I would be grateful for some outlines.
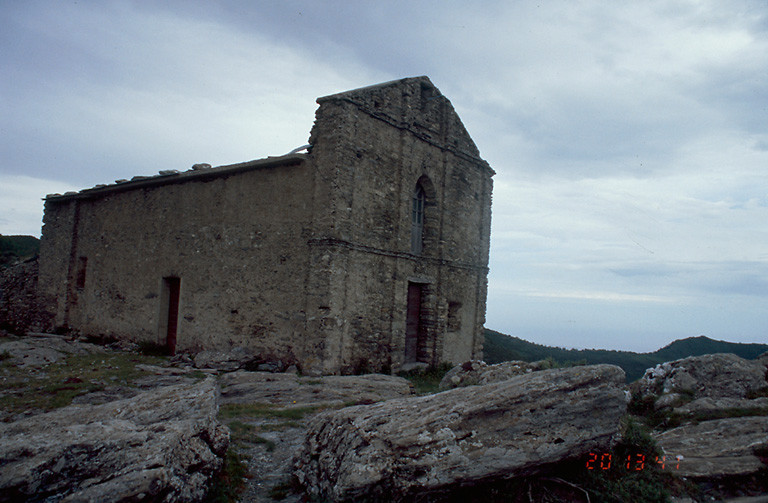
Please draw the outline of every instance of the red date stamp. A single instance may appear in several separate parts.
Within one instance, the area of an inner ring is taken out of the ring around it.
[[[641,453],[630,454],[624,459],[615,459],[611,453],[604,452],[602,453],[589,453],[586,465],[586,470],[609,470],[613,467],[619,467],[629,471],[641,471],[645,469],[652,463],[656,465],[663,470],[678,470],[683,459],[681,455],[673,456],[656,456],[651,460]]]

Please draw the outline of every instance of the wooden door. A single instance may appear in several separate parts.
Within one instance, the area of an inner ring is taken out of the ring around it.
[[[167,323],[166,344],[169,354],[174,355],[176,346],[178,322],[178,317],[180,294],[180,278],[176,277],[168,277],[164,279],[167,290],[168,298]]]
[[[409,283],[408,288],[405,351],[405,363],[412,363],[418,361],[420,336],[422,331],[421,322],[421,307],[422,285],[415,283]]]

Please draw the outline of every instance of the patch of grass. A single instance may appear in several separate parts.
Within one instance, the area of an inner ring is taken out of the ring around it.
[[[288,495],[290,493],[294,491],[294,485],[290,482],[283,482],[272,487],[269,492],[269,496],[271,499],[279,501],[285,499]]]
[[[230,430],[230,442],[236,446],[241,446],[246,443],[265,444],[268,451],[273,451],[275,447],[275,443],[256,434],[262,428],[236,420],[226,423]]]
[[[300,379],[296,382],[300,385],[320,385],[323,383],[322,380],[316,379],[300,380]]]
[[[247,441],[250,437],[256,431],[256,427],[250,424],[245,423],[236,420],[226,423],[230,430],[230,441],[234,443],[242,441]]]
[[[199,370],[196,370],[191,372],[186,376],[198,380],[202,380],[209,376],[208,375],[208,374]]]
[[[245,487],[245,480],[248,476],[248,470],[243,458],[235,448],[230,447],[226,454],[223,467],[214,477],[207,495],[206,494],[205,503],[233,503],[239,501],[239,497]]]
[[[256,435],[251,440],[255,443],[259,444],[263,444],[266,446],[266,450],[270,452],[274,451],[275,445],[273,441],[266,439],[260,436]]]
[[[263,424],[259,426],[259,431],[282,431],[289,428],[297,428],[303,425],[297,421],[289,420],[285,420],[278,423],[268,424]]]
[[[403,377],[411,382],[415,389],[417,394],[421,395],[435,393],[439,391],[439,383],[445,375],[453,366],[448,363],[443,363],[437,366],[433,366],[423,370],[415,370],[398,373],[398,376]]]
[[[20,390],[15,392],[8,393],[0,397],[0,409],[12,413],[22,412],[28,410],[51,410],[69,405],[76,396],[104,389],[108,386],[118,385],[132,386],[134,381],[148,374],[135,368],[137,363],[157,365],[164,361],[158,358],[142,356],[129,353],[108,353],[102,354],[74,355],[47,366],[42,371],[32,372],[15,367],[6,370],[11,372],[6,377],[4,384],[6,390]]]
[[[316,412],[323,408],[318,406],[283,408],[271,404],[257,403],[236,403],[222,405],[219,410],[219,416],[223,418],[228,419],[243,417],[261,417],[300,420],[309,414]]]

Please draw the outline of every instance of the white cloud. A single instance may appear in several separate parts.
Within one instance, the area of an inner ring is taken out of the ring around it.
[[[86,72],[67,71],[52,75],[37,88],[15,90],[21,99],[18,108],[10,107],[15,127],[27,130],[60,152],[62,164],[71,168],[62,176],[88,185],[160,169],[185,168],[196,162],[224,164],[284,153],[307,142],[315,108],[314,97],[367,83],[382,78],[380,73],[346,62],[313,59],[312,55],[254,33],[245,33],[211,21],[131,7],[119,3],[93,7],[61,6],[29,19],[34,34],[62,44],[60,58],[70,58]],[[50,165],[50,158],[24,158],[41,166]]]

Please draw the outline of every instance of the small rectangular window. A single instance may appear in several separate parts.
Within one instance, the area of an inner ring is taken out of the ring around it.
[[[424,211],[426,200],[425,193],[421,185],[417,185],[416,189],[413,195],[412,202],[411,243],[411,252],[415,254],[421,254],[423,247]]]
[[[87,261],[87,257],[81,256],[78,258],[75,282],[76,288],[79,290],[83,290],[85,286],[86,279]]]
[[[461,303],[457,302],[449,302],[448,306],[447,327],[447,331],[452,332],[457,332],[461,330]]]

